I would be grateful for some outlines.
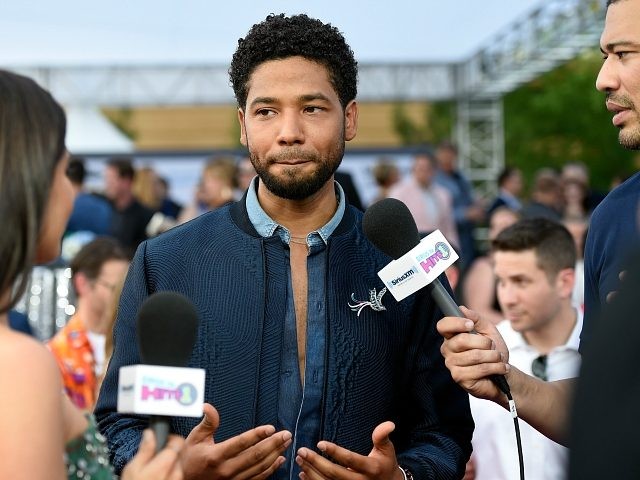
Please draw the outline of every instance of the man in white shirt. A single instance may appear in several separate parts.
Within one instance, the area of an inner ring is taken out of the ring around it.
[[[497,293],[499,302],[506,319],[497,326],[510,352],[509,362],[523,372],[547,381],[576,377],[580,366],[579,341],[583,317],[571,302],[575,278],[576,249],[570,233],[562,225],[547,219],[539,218],[520,221],[500,233],[492,243],[494,270],[497,280]],[[491,401],[470,397],[470,403],[476,426],[473,439],[474,452],[472,459],[476,480],[497,480],[518,478],[519,465],[513,421],[509,413]],[[524,422],[520,421],[526,479],[555,480],[566,478],[568,449],[548,439]]]

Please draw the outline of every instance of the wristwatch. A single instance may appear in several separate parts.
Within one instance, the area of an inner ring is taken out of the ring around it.
[[[412,473],[406,468],[399,465],[398,466],[399,468],[403,474],[404,478],[404,480],[414,480],[414,477]]]

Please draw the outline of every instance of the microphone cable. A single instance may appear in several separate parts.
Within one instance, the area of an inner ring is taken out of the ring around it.
[[[506,396],[508,400],[509,410],[513,419],[515,432],[519,465],[520,480],[525,480],[524,463],[521,435],[519,425],[519,418],[517,412],[516,405],[511,393],[509,385],[504,376],[492,375],[491,379],[496,385]]]
[[[520,480],[525,480],[523,451],[516,405],[511,393],[508,383],[503,375],[499,375],[493,374],[489,378],[503,394],[505,394],[508,400],[509,410],[513,419],[515,431],[520,473]],[[449,293],[438,279],[427,286],[433,299],[445,316],[458,317],[464,317],[458,306]],[[478,334],[474,329],[469,333]]]

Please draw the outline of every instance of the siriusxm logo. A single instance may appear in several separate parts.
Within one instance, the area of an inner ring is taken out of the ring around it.
[[[418,272],[413,268],[411,268],[411,269],[396,278],[391,280],[389,283],[389,287],[394,287],[399,285]]]
[[[420,261],[420,265],[427,274],[439,261],[443,260],[447,260],[450,256],[451,252],[447,244],[443,242],[436,242],[433,253],[429,255],[424,255],[422,260]]]
[[[175,400],[180,404],[184,406],[188,406],[193,404],[196,401],[197,393],[195,386],[189,383],[183,383],[174,388],[167,388],[165,387],[142,385],[141,398],[144,401],[152,400],[156,401],[171,400]]]

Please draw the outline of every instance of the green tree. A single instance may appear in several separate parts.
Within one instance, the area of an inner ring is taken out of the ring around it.
[[[593,186],[606,191],[613,176],[623,172],[631,171],[633,154],[619,146],[617,140],[617,130],[611,123],[611,115],[604,107],[604,95],[595,89],[595,81],[602,61],[599,55],[588,53],[546,74],[504,97],[505,159],[508,164],[520,167],[528,179],[540,167],[548,166],[559,168],[568,161],[581,161],[589,166]]]

